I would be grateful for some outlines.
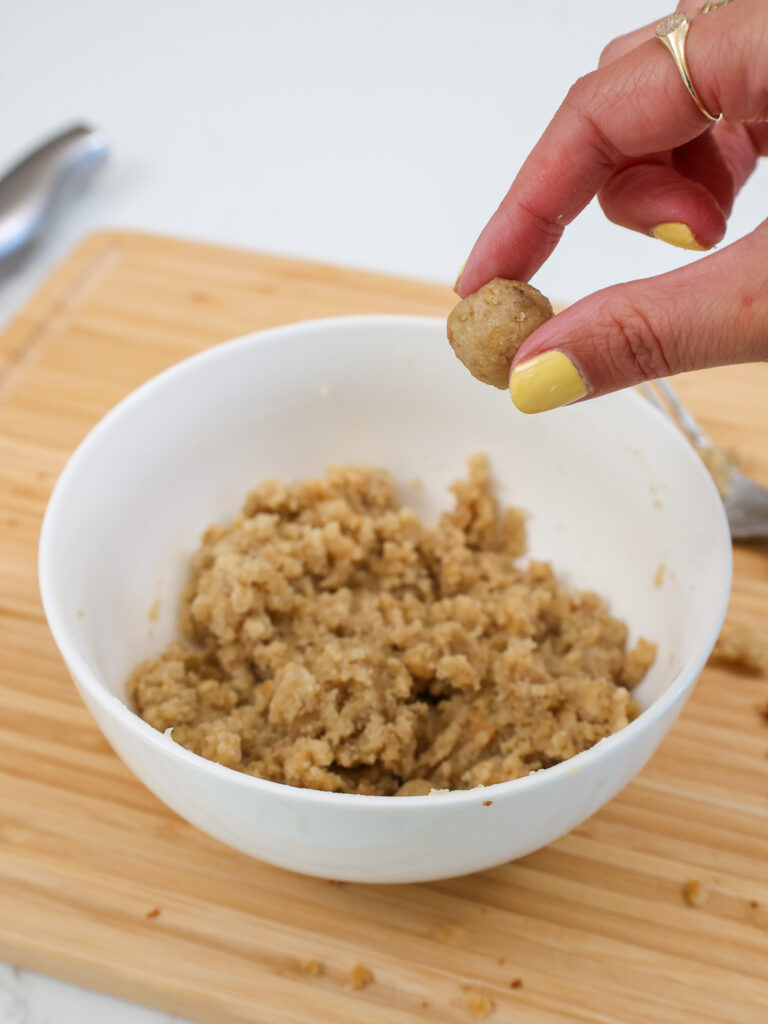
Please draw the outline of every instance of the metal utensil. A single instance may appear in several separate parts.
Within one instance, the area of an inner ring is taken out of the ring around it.
[[[61,132],[35,149],[14,166],[0,181],[0,267],[25,251],[43,232],[65,196],[86,180],[106,159],[109,147],[106,135],[99,129],[83,125],[75,125]]]
[[[758,484],[745,475],[733,462],[723,457],[718,468],[718,477],[722,476],[719,486],[729,524],[731,535],[734,540],[768,540],[768,489]],[[711,454],[719,451],[714,442],[698,423],[665,378],[641,385],[641,390],[646,397],[680,427],[706,462]]]

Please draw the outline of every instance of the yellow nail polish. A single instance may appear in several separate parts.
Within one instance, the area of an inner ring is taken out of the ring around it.
[[[681,222],[666,222],[657,225],[651,229],[651,235],[656,238],[674,246],[695,251],[707,251],[710,247],[703,245],[696,239],[688,225]]]
[[[525,362],[516,367],[511,374],[509,387],[512,400],[518,409],[524,413],[537,413],[553,409],[573,402],[585,396],[589,389],[573,363],[564,353],[557,351],[548,351]]]
[[[457,275],[453,286],[453,290],[456,291],[456,289],[465,269],[467,260],[462,265]]]

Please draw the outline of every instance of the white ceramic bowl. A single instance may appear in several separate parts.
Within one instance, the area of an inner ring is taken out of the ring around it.
[[[721,503],[703,464],[667,420],[635,394],[624,393],[536,417],[518,415],[506,394],[475,382],[446,345],[444,321],[428,318],[371,316],[306,322],[258,333],[208,350],[149,381],[110,412],[80,445],[60,477],[46,513],[40,544],[40,589],[51,630],[83,699],[119,756],[159,798],[194,825],[241,851],[296,871],[343,880],[405,883],[473,872],[526,854],[566,833],[612,798],[646,763],[678,715],[718,635],[730,592],[731,544]],[[489,453],[502,500],[529,509],[529,548],[581,588],[592,588],[609,598],[612,611],[659,645],[658,661],[635,693],[646,710],[627,728],[561,765],[525,778],[482,789],[415,798],[366,797],[299,789],[246,776],[193,755],[142,721],[124,702],[124,682],[134,662],[161,649],[175,632],[178,599],[189,556],[206,526],[234,515],[248,490],[267,475],[289,479],[318,474],[332,461],[365,461],[394,471],[404,500],[429,520],[450,503],[445,486],[462,474],[466,457],[479,450]],[[151,623],[147,612],[159,599],[160,617]],[[653,585],[658,566],[665,565],[663,586]]]

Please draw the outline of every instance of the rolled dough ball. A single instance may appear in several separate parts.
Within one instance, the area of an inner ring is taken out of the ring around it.
[[[447,327],[448,339],[456,355],[472,374],[480,381],[504,389],[508,387],[509,371],[513,357],[526,338],[554,314],[548,299],[532,286],[526,283],[496,278],[457,304],[448,316]]]

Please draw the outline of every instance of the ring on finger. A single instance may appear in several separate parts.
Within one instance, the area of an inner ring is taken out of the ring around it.
[[[692,81],[686,57],[685,49],[686,39],[690,27],[691,21],[685,13],[677,12],[665,18],[657,27],[655,34],[671,53],[686,88],[701,113],[712,122],[717,121],[718,117],[711,114],[705,107],[698,94]]]

